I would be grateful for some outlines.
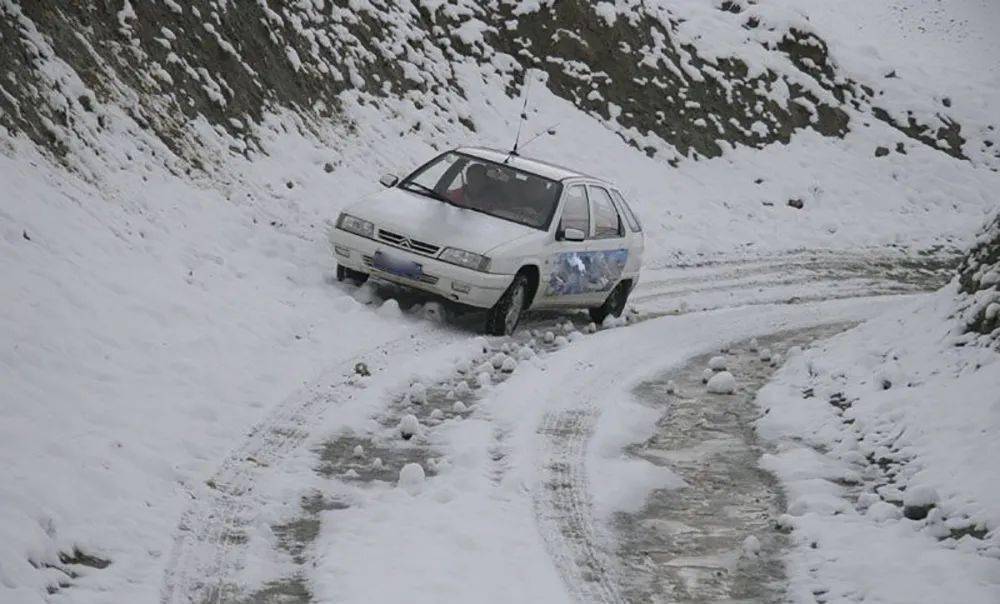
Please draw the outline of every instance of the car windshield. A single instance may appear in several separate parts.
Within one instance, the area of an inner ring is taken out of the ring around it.
[[[547,229],[552,219],[562,187],[559,182],[513,168],[509,166],[456,152],[447,152],[428,163],[409,176],[400,184],[401,188],[461,207],[466,208],[542,230]]]

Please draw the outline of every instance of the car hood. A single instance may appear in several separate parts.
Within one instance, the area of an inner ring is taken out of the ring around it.
[[[476,253],[484,254],[497,246],[528,235],[542,233],[536,229],[467,209],[458,207],[415,193],[395,187],[380,192],[350,206],[345,211],[350,214],[373,222],[376,226],[413,239],[443,247],[453,247]]]

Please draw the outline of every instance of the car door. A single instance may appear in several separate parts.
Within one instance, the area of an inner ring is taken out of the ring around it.
[[[591,225],[590,204],[585,184],[569,184],[564,187],[563,198],[553,237],[547,244],[543,253],[544,263],[541,272],[540,303],[535,306],[555,307],[564,306],[578,306],[589,296],[586,279],[586,257],[590,241]],[[585,235],[583,241],[567,241],[563,235],[568,228],[577,229]]]
[[[630,235],[608,189],[602,185],[588,184],[587,189],[591,207],[591,236],[587,243],[584,259],[586,267],[586,294],[579,302],[588,306],[600,305],[620,280],[629,261],[630,249],[629,239]]]
[[[624,270],[625,275],[637,279],[641,266],[641,260],[644,249],[644,240],[640,221],[620,191],[616,189],[609,190],[616,203],[620,215],[625,221],[628,228],[627,236],[629,251],[628,262]]]

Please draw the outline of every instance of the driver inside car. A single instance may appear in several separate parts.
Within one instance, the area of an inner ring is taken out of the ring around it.
[[[489,199],[492,195],[492,184],[485,165],[473,162],[465,171],[464,180],[464,185],[447,191],[445,195],[456,204],[475,209],[489,207]]]

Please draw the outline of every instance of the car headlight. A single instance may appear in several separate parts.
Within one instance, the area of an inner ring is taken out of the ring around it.
[[[358,218],[354,216],[345,213],[341,213],[337,222],[337,228],[368,238],[374,238],[374,226],[372,222]]]
[[[488,257],[478,254],[455,248],[446,248],[439,257],[441,261],[472,269],[479,271],[485,271],[489,264],[490,260]]]

